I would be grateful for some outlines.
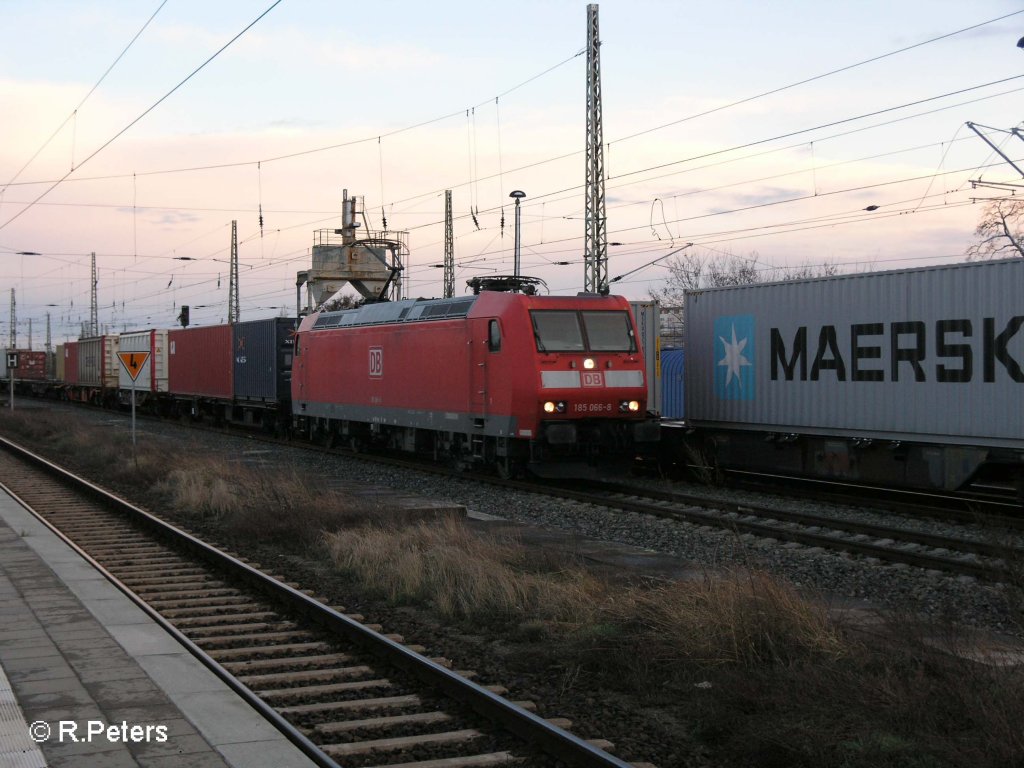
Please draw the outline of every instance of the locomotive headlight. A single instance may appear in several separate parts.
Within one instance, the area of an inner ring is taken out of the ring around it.
[[[627,401],[620,401],[619,408],[620,412],[638,412],[640,408],[640,402],[635,400]]]
[[[639,401],[633,400],[628,402],[628,408],[630,412],[638,412],[640,408],[640,404]]]
[[[595,368],[595,361],[591,358],[587,358],[583,360],[583,365],[586,370],[591,370]]]
[[[543,405],[543,409],[547,414],[558,413],[565,413],[567,409],[567,403],[564,401],[546,401]]]
[[[556,405],[553,401],[548,401],[544,403],[543,408],[546,413],[554,413],[556,409]]]

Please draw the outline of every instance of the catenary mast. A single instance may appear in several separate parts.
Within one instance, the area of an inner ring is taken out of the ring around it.
[[[584,291],[598,293],[607,290],[608,282],[607,239],[605,201],[600,62],[600,42],[597,4],[588,4],[587,9],[587,120],[586,133],[585,216]]]

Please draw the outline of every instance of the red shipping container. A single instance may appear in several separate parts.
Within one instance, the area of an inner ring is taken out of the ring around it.
[[[79,346],[77,341],[70,341],[63,344],[64,365],[63,369],[64,373],[64,383],[70,385],[77,385],[79,382]]]
[[[46,353],[42,351],[38,351],[18,350],[18,366],[15,370],[14,375],[15,379],[19,380],[42,381],[46,379]]]
[[[229,325],[188,328],[168,331],[168,372],[169,390],[171,394],[231,400],[233,388],[232,373],[232,329]]]

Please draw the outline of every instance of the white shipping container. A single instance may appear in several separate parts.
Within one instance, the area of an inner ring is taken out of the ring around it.
[[[132,378],[124,364],[119,364],[119,388],[126,391],[133,388],[139,392],[168,392],[168,330],[151,330],[137,332],[122,333],[119,338],[119,353],[149,353],[149,356],[141,366],[133,384]]]
[[[1014,259],[695,291],[686,298],[686,419],[698,425],[783,433],[811,434],[1021,448],[1024,439],[1024,260]]]
[[[107,335],[82,339],[78,343],[78,360],[77,383],[83,387],[112,388],[117,387],[119,365],[117,356],[118,346],[118,337],[113,335]]]
[[[639,344],[645,359],[645,372],[648,392],[647,411],[661,414],[662,404],[660,337],[660,307],[655,301],[631,301],[630,305],[636,325]]]

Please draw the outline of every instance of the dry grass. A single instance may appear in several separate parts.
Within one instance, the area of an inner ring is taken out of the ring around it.
[[[321,490],[294,471],[268,470],[221,459],[186,459],[184,466],[170,471],[153,489],[166,495],[174,509],[185,514],[217,518],[229,533],[245,538],[272,540],[283,535],[303,544],[317,542],[323,532],[348,526],[364,524],[382,511],[379,505],[349,497],[337,492]]]
[[[110,486],[152,492],[166,501],[172,509],[188,517],[201,518],[222,525],[227,533],[243,538],[268,539],[285,536],[303,545],[316,542],[323,531],[363,522],[381,511],[378,505],[320,489],[295,472],[272,471],[225,459],[188,445],[148,435],[133,449],[127,434],[112,427],[84,425],[51,412],[34,410],[13,414],[0,414],[0,430],[57,461],[66,461],[78,471]]]
[[[828,617],[824,608],[802,597],[784,580],[762,572],[734,570],[706,575],[701,580],[669,582],[643,589],[633,589],[624,595],[608,597],[604,611],[607,621],[629,629],[624,635],[625,645],[620,650],[630,657],[638,653],[649,663],[669,666],[698,665],[702,667],[725,665],[758,666],[789,663],[811,657],[838,658],[846,653],[846,645],[839,630]]]
[[[450,518],[434,524],[419,524],[401,529],[374,527],[339,531],[325,536],[328,550],[336,565],[379,593],[396,602],[429,604],[444,616],[482,621],[499,620],[517,622],[530,618],[577,626],[592,619],[595,601],[600,598],[602,587],[598,580],[579,569],[541,574],[529,563],[524,549],[509,537],[480,537],[471,532],[459,521]]]
[[[455,520],[385,529],[369,522],[385,510],[308,485],[299,475],[274,473],[177,447],[141,446],[135,462],[123,439],[116,448],[103,430],[81,430],[41,413],[17,417],[0,415],[0,429],[56,459],[67,458],[80,469],[91,467],[97,481],[155,488],[172,506],[236,536],[303,546],[309,557],[325,550],[332,564],[368,592],[376,592],[396,602],[428,605],[450,620],[465,622],[475,633],[488,626],[495,637],[522,642],[532,669],[551,669],[567,690],[601,675],[605,685],[629,687],[644,701],[672,709],[698,743],[720,764],[751,766],[865,768],[1007,768],[1024,765],[1024,669],[985,666],[950,652],[975,650],[975,638],[951,635],[936,649],[937,630],[906,616],[890,622],[885,632],[864,636],[845,631],[783,580],[749,569],[707,574],[693,581],[619,585],[603,582],[578,565],[530,553],[512,537],[479,537]]]
[[[604,662],[625,668],[642,658],[646,664],[755,665],[782,663],[816,654],[838,656],[844,652],[840,633],[829,621],[823,609],[799,597],[785,582],[762,573],[739,571],[707,576],[701,580],[623,587],[603,582],[578,565],[539,572],[526,549],[513,539],[477,536],[459,521],[450,521],[443,525],[422,525],[401,530],[377,528],[348,529],[327,535],[327,547],[337,566],[393,601],[427,603],[446,616],[476,621],[500,619],[514,624],[545,622],[547,634],[604,652]]]

